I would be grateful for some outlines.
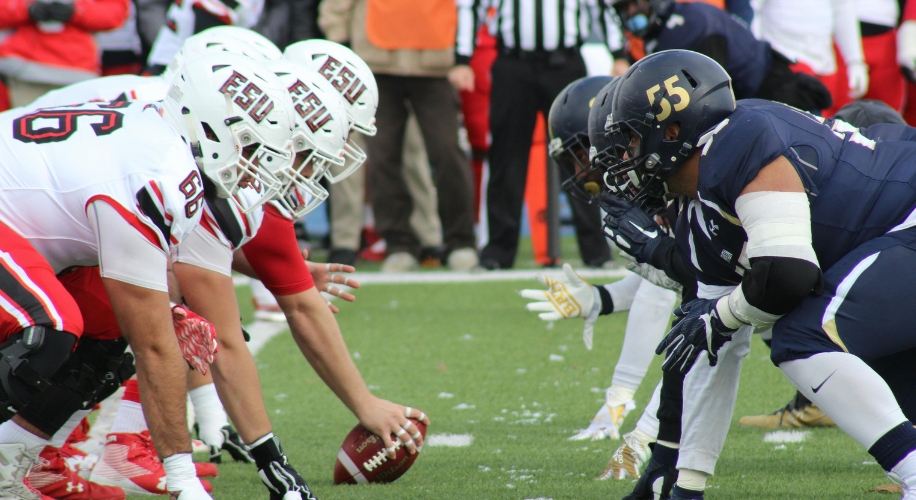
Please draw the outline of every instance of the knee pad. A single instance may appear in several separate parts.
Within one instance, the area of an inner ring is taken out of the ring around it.
[[[111,340],[99,340],[83,337],[66,364],[54,375],[53,383],[67,390],[77,394],[84,403],[83,409],[89,409],[115,392],[121,384],[136,373],[133,355],[125,351],[128,342],[122,338]]]
[[[12,336],[0,346],[0,386],[3,394],[0,394],[0,413],[7,419],[25,406],[32,397],[45,391],[52,385],[51,377],[67,359],[77,339],[75,335],[50,329],[41,325],[30,327]]]

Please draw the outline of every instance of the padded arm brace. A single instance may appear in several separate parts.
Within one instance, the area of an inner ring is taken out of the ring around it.
[[[742,282],[729,296],[721,298],[716,307],[724,324],[732,329],[745,324],[750,324],[759,329],[768,327],[794,308],[813,290],[817,292],[822,291],[822,275],[811,242],[811,224],[807,196],[803,193],[771,192],[756,192],[740,196],[736,203],[736,210],[748,236],[747,252],[752,268],[746,273]]]

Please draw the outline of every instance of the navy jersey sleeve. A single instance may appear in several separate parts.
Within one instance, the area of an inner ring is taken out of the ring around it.
[[[876,141],[883,141],[892,140],[916,142],[916,128],[901,124],[889,124],[882,123],[873,125],[861,130],[862,135]]]
[[[785,153],[788,147],[776,127],[767,115],[751,110],[740,110],[702,136],[698,142],[698,147],[702,148],[699,169],[699,181],[698,190],[701,198],[712,201],[729,210],[733,210],[735,202],[745,187],[756,178],[761,169]]]

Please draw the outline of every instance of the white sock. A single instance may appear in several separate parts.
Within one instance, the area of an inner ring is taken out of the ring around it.
[[[227,415],[218,395],[214,384],[210,383],[188,391],[196,415],[196,419],[199,426],[199,437],[207,444],[218,448],[222,446],[224,438],[221,429],[229,424]]]
[[[659,422],[657,418],[657,413],[660,402],[660,398],[661,380],[657,385],[649,402],[636,424],[636,429],[648,436],[652,437],[651,442],[654,442],[659,432]]]
[[[611,407],[611,408],[623,405],[628,402],[633,400],[636,390],[633,388],[613,384],[606,390],[606,400],[607,406]]]
[[[194,487],[200,487],[200,482],[196,475],[196,470],[190,453],[177,453],[165,458],[162,462],[166,474],[167,488],[169,492],[191,489],[197,489]]]
[[[25,445],[27,449],[32,449],[38,447],[43,447],[48,445],[48,441],[26,430],[17,424],[13,420],[9,420],[0,424],[0,443],[20,443]]]
[[[910,453],[899,462],[890,472],[892,474],[905,485],[907,491],[908,490],[916,491],[916,451]]]
[[[679,469],[678,478],[676,484],[682,488],[683,488],[695,491],[704,491],[707,479],[710,475],[704,472],[691,469]]]
[[[254,298],[260,306],[277,306],[278,304],[274,296],[260,280],[251,280],[250,285]]]
[[[845,352],[828,352],[817,354],[808,358],[784,362],[779,367],[796,387],[810,400],[826,413],[845,432],[867,450],[888,431],[907,420],[903,414],[892,392],[884,380],[859,358]]]
[[[68,420],[52,437],[49,443],[53,447],[58,448],[62,447],[72,432],[79,426],[81,422],[92,410],[77,410]]]
[[[90,439],[104,443],[117,415],[125,389],[122,385],[114,394],[100,402],[100,409],[96,418],[87,434]]]
[[[122,400],[116,417],[110,429],[110,433],[131,433],[136,434],[148,429],[141,404],[133,401]]]

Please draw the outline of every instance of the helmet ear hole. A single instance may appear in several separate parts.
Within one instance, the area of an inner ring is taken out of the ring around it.
[[[674,123],[670,124],[666,127],[665,134],[665,141],[676,141],[680,133],[681,127],[680,121]]]

